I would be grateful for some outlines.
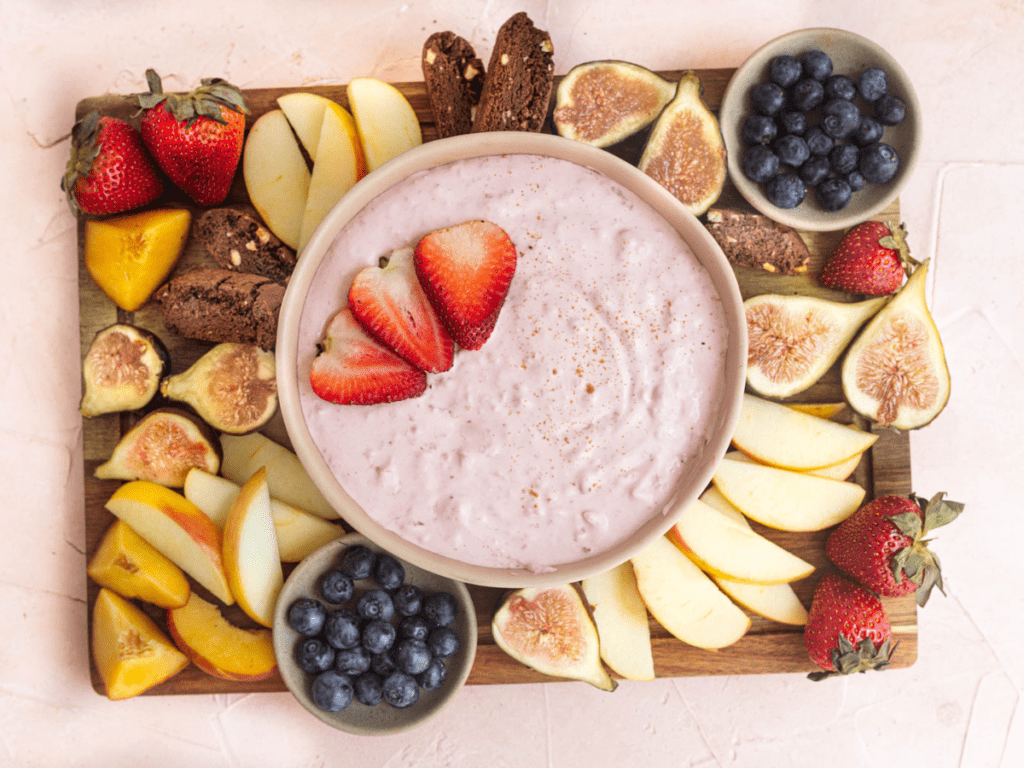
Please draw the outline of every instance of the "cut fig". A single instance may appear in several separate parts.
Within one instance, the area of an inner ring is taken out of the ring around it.
[[[915,429],[927,425],[944,409],[950,395],[950,378],[939,333],[926,304],[925,289],[928,260],[924,260],[913,272],[902,288],[862,331],[847,352],[842,369],[843,392],[853,409],[863,416],[881,425],[903,430]]]
[[[681,77],[674,97],[660,114],[648,139],[638,167],[665,188],[695,215],[701,215],[717,201],[724,186],[726,175],[726,151],[718,121],[701,99],[702,85],[698,76],[691,70]]]
[[[173,488],[181,488],[190,469],[198,467],[215,475],[219,470],[221,455],[220,444],[215,432],[198,418],[187,412],[172,408],[163,408],[150,413],[124,435],[115,447],[109,460],[95,469],[94,476],[100,479],[146,480]]]
[[[747,383],[752,390],[764,396],[782,398],[804,391],[820,379],[847,347],[860,327],[886,303],[887,299],[880,297],[854,303],[842,303],[805,295],[763,294],[746,300],[744,304],[748,335]]]
[[[676,84],[641,66],[623,61],[607,60],[577,65],[566,74],[558,86],[553,120],[557,131],[561,136],[598,147],[610,146],[638,132],[652,123],[676,93]]]
[[[253,344],[222,343],[209,350],[186,371],[168,378],[161,384],[161,392],[165,397],[191,405],[205,422],[219,431],[237,435],[252,432],[267,423],[275,413],[278,401],[276,387],[274,354]]]
[[[81,415],[89,418],[108,413],[136,410],[147,406],[158,391],[161,379],[171,366],[167,348],[156,335],[144,329],[128,324],[115,324],[98,331],[83,361],[84,394],[80,406]]]
[[[492,630],[496,644],[514,659],[545,675],[584,681],[602,690],[611,691],[617,686],[601,663],[597,630],[589,613],[578,592],[571,584],[552,587],[522,589],[508,594],[493,617]]]

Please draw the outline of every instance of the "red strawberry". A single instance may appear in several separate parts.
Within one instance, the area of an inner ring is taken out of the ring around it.
[[[898,291],[905,275],[909,275],[918,262],[910,256],[906,240],[906,231],[903,225],[886,222],[866,221],[850,230],[824,266],[821,281],[824,285],[849,292],[873,295],[886,295]]]
[[[516,269],[517,255],[515,247],[503,229],[488,221],[474,220],[446,229],[429,233],[416,244],[414,257],[416,272],[427,296],[448,332],[464,350],[477,350],[487,341],[495,326]]]
[[[125,121],[109,116],[100,117],[99,111],[91,111],[72,128],[71,153],[61,184],[73,213],[77,216],[80,212],[99,215],[124,212],[144,205],[159,197],[163,188],[163,183],[144,147],[138,132]]]
[[[892,644],[890,623],[879,598],[858,584],[836,573],[827,573],[815,590],[804,635],[805,645],[811,660],[824,671],[811,673],[809,678],[819,680],[832,675],[884,669],[889,666],[891,657],[898,644]]]
[[[377,267],[367,267],[357,274],[349,290],[348,305],[357,320],[369,334],[417,367],[428,372],[441,372],[449,370],[453,363],[453,341],[436,314],[416,276],[412,248],[402,248],[395,251]]]
[[[941,492],[927,502],[915,496],[904,497],[895,495],[882,496],[861,508],[836,528],[826,542],[826,554],[839,568],[869,589],[882,596],[896,597],[916,592],[918,605],[924,606],[934,585],[942,591],[941,569],[937,558],[928,548],[924,537],[931,531],[954,520],[963,509],[963,504],[945,501]]]
[[[426,390],[426,374],[398,356],[365,333],[348,308],[343,308],[332,318],[311,369],[310,380],[314,394],[332,403],[364,405],[391,402],[419,396]]]
[[[159,165],[172,181],[199,205],[210,206],[223,202],[229,191],[242,151],[246,109],[244,98],[238,88],[219,78],[203,79],[200,87],[187,94],[163,94],[160,77],[151,68],[146,74],[151,93],[137,95],[138,102],[144,111],[141,122],[141,133],[146,145]]]

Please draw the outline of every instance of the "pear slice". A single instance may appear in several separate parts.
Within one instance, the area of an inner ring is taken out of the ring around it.
[[[492,619],[492,630],[495,643],[511,657],[543,674],[588,682],[601,690],[612,691],[617,687],[601,663],[598,634],[594,624],[579,594],[571,584],[550,587],[521,589],[508,594]]]
[[[752,390],[764,396],[782,398],[804,391],[818,381],[839,357],[863,324],[886,303],[887,298],[881,297],[853,303],[837,302],[811,296],[772,294],[763,294],[746,300],[744,304],[748,333],[747,383]]]
[[[903,287],[863,330],[848,350],[842,366],[843,392],[852,408],[862,415],[881,425],[903,430],[916,429],[929,424],[944,408],[950,395],[950,378],[939,333],[926,304],[925,287],[929,260],[924,260],[914,271]]]

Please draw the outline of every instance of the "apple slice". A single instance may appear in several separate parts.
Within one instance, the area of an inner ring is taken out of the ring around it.
[[[292,92],[279,97],[277,102],[313,163],[318,161],[318,151],[324,116],[327,111],[333,111],[341,122],[350,139],[357,156],[357,177],[362,178],[366,173],[366,164],[355,121],[350,112],[336,102],[322,96],[306,92]]]
[[[234,681],[250,681],[261,680],[273,675],[277,667],[271,631],[266,629],[250,630],[238,627],[225,620],[215,605],[193,594],[183,607],[167,610],[167,626],[175,643],[200,669],[213,676]]]
[[[732,439],[734,446],[764,464],[792,470],[809,470],[834,465],[845,461],[869,448],[877,439],[877,435],[857,430],[851,430],[840,424],[795,410],[786,406],[745,393],[738,423]]]
[[[847,407],[846,402],[835,402],[831,403],[785,403],[789,407],[800,412],[826,419],[831,419]]]
[[[268,227],[280,240],[297,251],[311,175],[285,114],[280,110],[271,110],[257,119],[250,130],[245,144],[242,164],[244,180],[251,202]]]
[[[103,682],[107,697],[112,700],[122,700],[138,695],[178,673],[188,665],[189,659],[172,644],[152,620],[140,608],[106,588],[101,588],[94,604],[92,623],[92,653],[96,668]]]
[[[749,462],[733,460],[727,457],[720,462],[713,477],[714,484],[726,499],[748,517],[772,528],[790,531],[817,531],[839,523],[859,508],[866,491],[859,485]]]
[[[389,160],[423,142],[419,122],[414,110],[403,94],[390,84],[374,78],[355,78],[348,84],[346,93],[358,131],[368,172],[372,172]]]
[[[674,636],[688,644],[707,649],[714,649],[731,645],[740,639],[750,627],[750,619],[703,572],[666,537],[661,536],[632,559],[638,590],[651,615]]]
[[[749,526],[732,520],[698,499],[683,510],[674,526],[668,532],[668,538],[675,544],[703,570],[713,576],[724,577],[737,581],[756,584],[772,584],[787,583],[804,578],[813,572],[814,566],[753,531]]]
[[[627,562],[605,572],[583,580],[581,586],[590,605],[593,618],[598,630],[601,659],[616,673],[629,680],[647,681],[655,678],[647,610],[638,592],[632,566]]]
[[[265,467],[271,496],[289,504],[327,519],[336,519],[341,516],[334,511],[313,482],[294,453],[258,432],[237,436],[222,434],[220,439],[223,455],[220,471],[224,477],[240,485],[245,483],[260,467]]]
[[[336,110],[328,108],[324,113],[317,149],[317,156],[314,164],[301,224],[298,251],[302,251],[313,232],[326,215],[349,189],[353,188],[359,177],[358,157],[351,138]]]
[[[118,519],[108,528],[87,568],[87,574],[100,585],[111,589],[123,597],[140,599],[164,608],[179,607],[187,601],[191,588],[187,579],[179,567],[149,544],[122,520]]]
[[[267,627],[272,627],[277,598],[283,584],[283,575],[271,510],[266,471],[261,467],[242,488],[232,506],[225,524],[223,541],[225,569],[231,589],[242,609],[255,621]]]
[[[122,520],[151,545],[226,604],[233,604],[235,599],[229,586],[222,555],[222,535],[215,523],[203,512],[179,493],[150,481],[139,480],[125,483],[111,497],[105,505],[108,510]]]

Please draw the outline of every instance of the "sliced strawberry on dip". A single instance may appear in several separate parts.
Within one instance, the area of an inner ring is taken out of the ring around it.
[[[449,370],[453,363],[454,344],[451,335],[446,331],[417,278],[413,260],[413,249],[409,247],[393,251],[390,256],[381,260],[381,266],[367,267],[360,271],[353,280],[348,296],[348,306],[355,318],[366,331],[400,356],[422,370],[435,373]]]
[[[447,229],[431,232],[421,239],[415,248],[414,259],[416,272],[423,289],[447,330],[460,347],[467,350],[477,350],[486,342],[493,330],[509,289],[517,264],[517,250],[506,232],[494,223],[475,219]]]
[[[341,310],[331,319],[311,369],[310,380],[314,393],[323,400],[338,404],[367,405],[397,401],[420,396],[426,390],[426,374],[369,336],[358,323],[347,306]]]

